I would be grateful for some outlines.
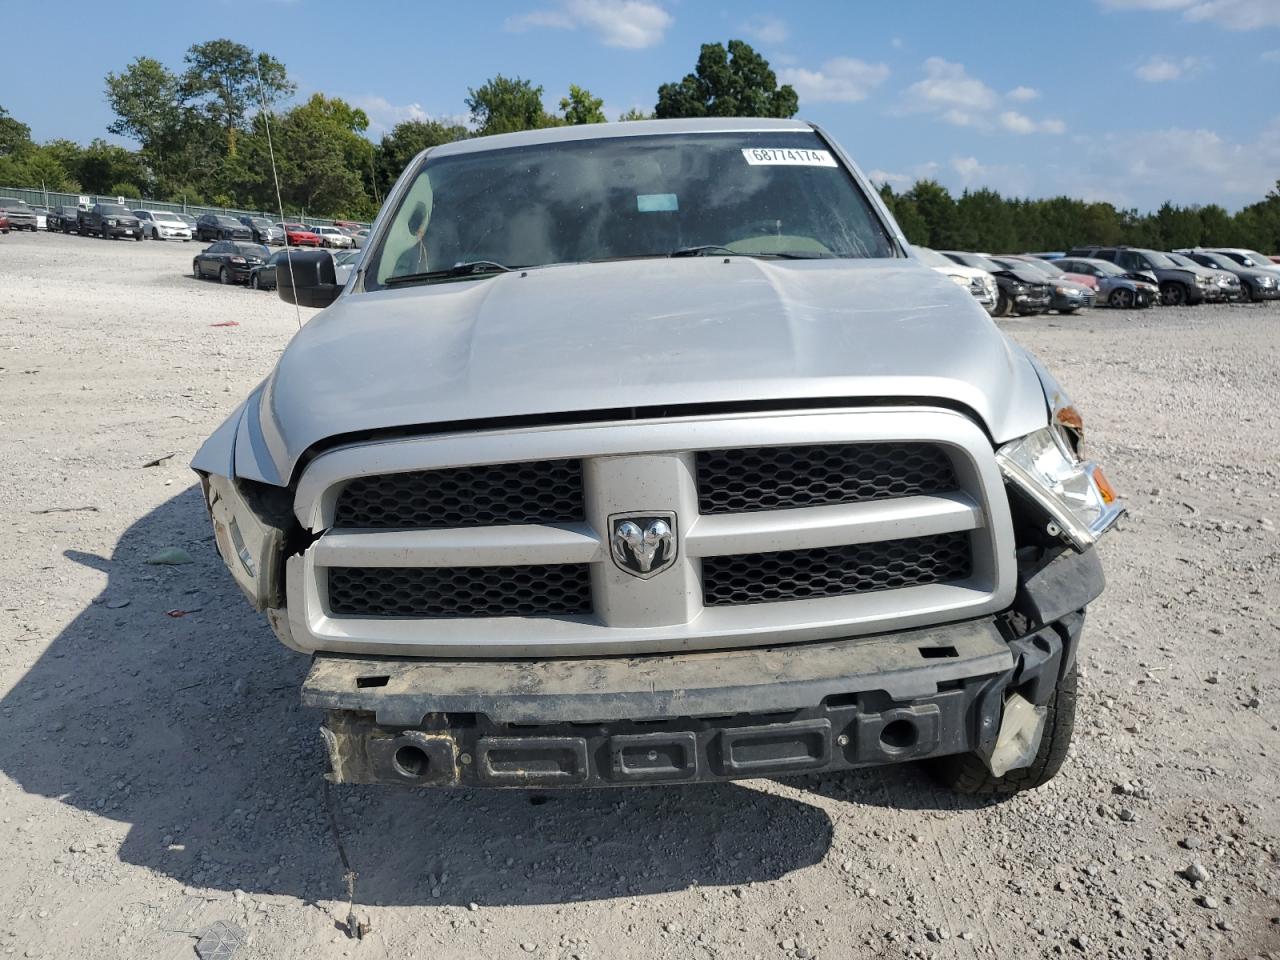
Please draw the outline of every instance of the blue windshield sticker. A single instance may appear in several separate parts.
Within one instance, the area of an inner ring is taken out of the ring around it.
[[[639,212],[678,212],[678,200],[676,194],[668,193],[666,194],[651,194],[637,195],[637,208]]]

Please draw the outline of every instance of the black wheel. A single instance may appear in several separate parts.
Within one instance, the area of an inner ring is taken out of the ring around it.
[[[200,266],[198,261],[193,261],[192,267],[193,271],[193,276],[197,279],[201,279],[202,277]]]
[[[229,270],[226,266],[222,266],[219,270],[219,280],[221,284],[226,285],[231,283],[231,278]]]
[[[1134,291],[1122,288],[1119,289],[1113,290],[1108,299],[1108,303],[1112,308],[1128,309],[1134,307],[1135,295]]]
[[[1012,312],[1013,305],[1011,300],[1001,291],[998,296],[997,304],[993,316],[998,317],[1008,317]]]
[[[134,238],[135,242],[140,242],[143,240],[143,236],[140,231]]]
[[[261,289],[259,278],[257,273],[252,273],[250,279],[250,285],[252,289],[256,291]]]
[[[1172,306],[1181,306],[1187,304],[1187,290],[1184,284],[1174,282],[1171,282],[1161,285],[1162,304]]]
[[[976,754],[963,754],[940,758],[930,762],[930,772],[939,783],[959,793],[1004,796],[1040,787],[1056,776],[1065,761],[1073,734],[1077,697],[1077,668],[1073,663],[1070,670],[1061,677],[1048,703],[1043,734],[1037,755],[1028,767],[1008,771],[1003,777],[995,777]]]

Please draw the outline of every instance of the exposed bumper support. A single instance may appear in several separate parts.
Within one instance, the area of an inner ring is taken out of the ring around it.
[[[702,781],[829,771],[973,751],[988,757],[994,751],[1007,693],[1015,689],[1031,702],[1052,692],[1067,647],[1074,649],[1084,617],[1079,614],[1008,644],[990,618],[930,630],[782,648],[651,657],[521,662],[417,662],[317,655],[303,689],[303,703],[330,711],[324,734],[335,782],[449,786],[576,787]]]

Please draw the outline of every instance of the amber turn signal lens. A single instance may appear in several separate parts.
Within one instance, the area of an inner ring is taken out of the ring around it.
[[[1117,495],[1102,471],[1101,467],[1094,467],[1092,474],[1093,479],[1104,502],[1109,505],[1117,499]]]

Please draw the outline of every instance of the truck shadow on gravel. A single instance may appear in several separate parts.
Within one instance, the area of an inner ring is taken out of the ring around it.
[[[319,715],[298,707],[298,692],[308,661],[279,644],[238,593],[216,555],[198,488],[192,486],[127,528],[109,558],[67,550],[66,557],[107,573],[107,583],[0,703],[0,769],[23,789],[129,826],[118,857],[195,888],[345,900],[343,870],[322,786],[326,759],[317,731]],[[358,879],[357,900],[364,903],[497,905],[558,903],[767,881],[823,860],[832,840],[828,813],[813,804],[744,786],[717,785],[672,789],[630,789],[537,795],[526,791],[467,793],[335,786],[330,793],[332,813]],[[59,838],[51,870],[70,873],[115,847],[115,832],[89,817],[74,836]],[[168,546],[186,550],[193,562],[174,566],[146,564]]]

